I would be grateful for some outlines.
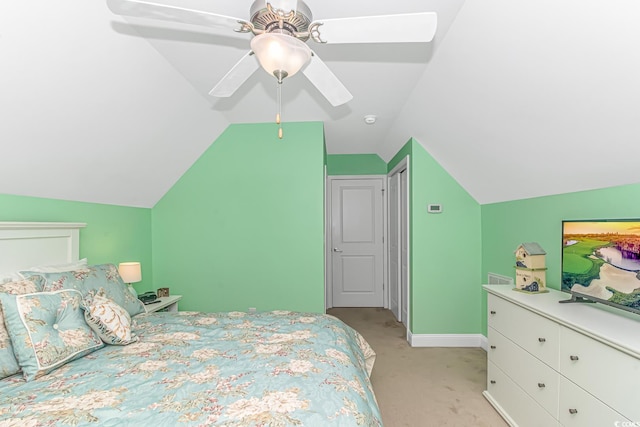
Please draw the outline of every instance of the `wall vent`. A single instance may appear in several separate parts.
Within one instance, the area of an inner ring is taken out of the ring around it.
[[[501,275],[494,273],[488,273],[488,284],[492,284],[505,285],[513,284],[514,282],[513,278]]]

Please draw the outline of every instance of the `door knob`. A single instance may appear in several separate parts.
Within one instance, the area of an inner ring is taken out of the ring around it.
[[[342,250],[337,248],[333,248],[333,251],[336,252],[343,252]]]

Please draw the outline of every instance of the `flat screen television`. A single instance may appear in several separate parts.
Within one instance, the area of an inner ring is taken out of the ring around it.
[[[608,220],[566,220],[562,222],[562,291],[571,293],[572,298],[566,302],[601,302],[625,310],[640,314],[640,219],[610,219]]]

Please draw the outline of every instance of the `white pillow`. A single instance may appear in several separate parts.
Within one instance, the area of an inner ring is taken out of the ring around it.
[[[47,273],[51,273],[73,271],[83,269],[88,266],[87,257],[82,259],[74,262],[59,264],[42,265],[26,269],[31,272]]]
[[[10,273],[0,273],[0,284],[6,283],[9,282],[18,282],[25,279],[23,275],[18,272],[12,272]]]

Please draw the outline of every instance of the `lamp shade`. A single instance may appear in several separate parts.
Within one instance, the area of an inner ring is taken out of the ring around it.
[[[311,51],[307,44],[290,35],[279,33],[264,33],[254,37],[251,41],[251,48],[257,57],[260,64],[268,73],[274,75],[280,79],[279,74],[282,78],[294,76],[311,58]]]
[[[119,264],[118,270],[120,275],[122,279],[125,283],[133,283],[140,282],[142,278],[141,273],[141,266],[140,262],[124,262]]]

